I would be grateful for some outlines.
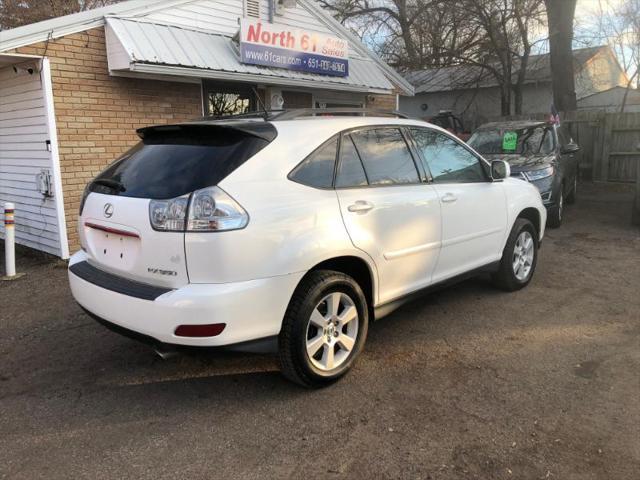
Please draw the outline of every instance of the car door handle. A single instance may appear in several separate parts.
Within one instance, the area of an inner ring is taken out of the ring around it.
[[[366,201],[358,200],[353,204],[347,207],[349,212],[360,213],[365,213],[374,208],[374,205]]]
[[[452,203],[457,201],[457,196],[451,193],[446,193],[441,199],[442,202],[445,203]]]

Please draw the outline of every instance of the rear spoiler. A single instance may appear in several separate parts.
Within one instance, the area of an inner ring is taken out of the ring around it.
[[[150,134],[155,134],[165,132],[176,132],[182,130],[195,130],[216,129],[233,130],[257,137],[270,142],[276,138],[277,134],[276,128],[270,123],[261,121],[259,122],[246,121],[242,122],[228,122],[203,121],[199,122],[192,122],[176,124],[150,126],[137,129],[136,132],[141,139]]]

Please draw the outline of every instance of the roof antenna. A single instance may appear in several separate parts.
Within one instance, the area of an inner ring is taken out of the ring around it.
[[[256,87],[252,86],[252,90],[256,98],[259,105],[262,109],[264,113],[264,120],[267,121],[268,119],[268,111],[257,90]]]

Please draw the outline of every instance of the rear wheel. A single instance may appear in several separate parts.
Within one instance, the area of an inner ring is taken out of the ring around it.
[[[500,264],[499,269],[493,276],[494,283],[505,291],[516,291],[526,286],[531,280],[533,276],[537,262],[537,252],[538,246],[536,229],[529,220],[522,218],[518,218],[515,222],[505,246]]]
[[[557,204],[556,206],[551,208],[548,212],[547,225],[552,228],[559,228],[562,222],[564,211],[564,199],[563,190],[561,186],[559,193]]]
[[[279,336],[279,362],[283,375],[291,381],[307,387],[320,387],[334,382],[349,370],[362,349],[366,338],[368,327],[368,311],[366,299],[359,285],[350,277],[341,273],[327,270],[320,270],[309,273],[303,280],[294,293],[284,318],[281,332]]]

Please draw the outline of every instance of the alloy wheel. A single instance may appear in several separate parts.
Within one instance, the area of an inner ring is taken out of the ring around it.
[[[521,282],[527,279],[531,271],[535,252],[534,251],[534,239],[530,232],[525,230],[520,233],[517,238],[514,249],[512,263],[513,271],[516,278]]]
[[[325,372],[333,370],[340,366],[348,359],[356,344],[359,327],[359,320],[358,311],[353,300],[346,294],[342,292],[334,292],[325,296],[314,308],[308,322],[306,340],[306,352],[311,363],[318,369]]]

